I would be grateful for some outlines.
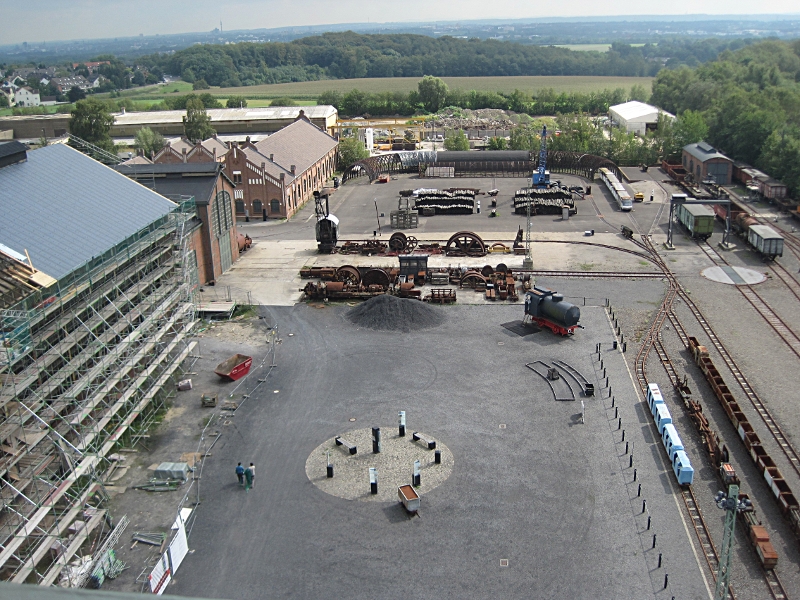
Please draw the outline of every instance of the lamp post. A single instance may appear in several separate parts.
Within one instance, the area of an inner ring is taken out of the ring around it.
[[[716,600],[725,600],[728,596],[728,591],[730,583],[730,571],[734,541],[735,526],[737,513],[747,509],[749,500],[739,500],[739,485],[729,485],[727,494],[720,490],[715,497],[715,502],[718,508],[726,511],[724,529],[723,542],[719,560],[714,598]]]

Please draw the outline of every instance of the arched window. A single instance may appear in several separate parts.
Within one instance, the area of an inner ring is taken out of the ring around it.
[[[263,209],[262,202],[257,199],[253,201],[253,209],[254,215],[258,215],[262,213],[262,207]]]
[[[270,213],[274,215],[278,215],[280,212],[280,204],[278,200],[273,198],[270,202]]]
[[[236,213],[239,214],[244,214],[245,210],[244,201],[242,200],[237,200],[235,201],[235,205]]]

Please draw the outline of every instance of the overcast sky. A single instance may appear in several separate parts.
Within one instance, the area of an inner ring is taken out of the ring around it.
[[[225,30],[362,22],[397,22],[493,18],[504,19],[556,16],[563,17],[588,16],[662,14],[673,11],[679,5],[631,0],[600,2],[593,0],[567,0],[546,4],[527,0],[362,0],[6,0],[0,0],[0,44],[77,39],[208,31],[218,26],[221,19]],[[681,14],[755,14],[798,13],[797,0],[765,0],[758,2],[739,0],[699,0],[685,4],[692,9]],[[546,5],[548,12],[541,12]]]

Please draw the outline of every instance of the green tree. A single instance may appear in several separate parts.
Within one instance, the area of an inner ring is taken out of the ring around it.
[[[364,144],[359,139],[352,137],[341,139],[338,148],[338,159],[339,169],[343,170],[347,168],[360,160],[365,159],[369,157],[369,153]]]
[[[270,104],[270,106],[285,106],[289,107],[297,105],[291,98],[287,97],[280,97],[273,100]]]
[[[434,113],[444,106],[448,93],[448,87],[444,81],[439,78],[428,75],[418,82],[418,90],[419,98],[425,108],[429,112]]]
[[[146,81],[145,74],[138,70],[133,74],[132,82],[134,85],[141,86],[145,85]]]
[[[677,150],[674,154],[680,154],[680,151],[684,146],[704,140],[708,137],[709,128],[702,114],[691,110],[686,110],[678,117],[673,125],[674,142]]]
[[[84,90],[77,86],[73,86],[68,92],[67,96],[70,102],[74,103],[78,101],[86,98],[86,94]]]
[[[511,129],[509,144],[510,149],[515,150],[525,150],[532,151],[538,148],[538,144],[537,135],[531,126],[519,126]]]
[[[114,145],[109,133],[114,120],[105,103],[95,98],[90,98],[77,102],[72,110],[69,125],[70,132],[76,136],[108,151],[114,152]]]
[[[466,151],[470,149],[469,144],[469,140],[462,130],[452,130],[447,132],[444,141],[444,146],[446,150],[453,151]]]
[[[134,147],[142,152],[144,156],[149,158],[153,154],[157,153],[164,147],[165,143],[163,136],[159,133],[147,127],[145,127],[136,132],[134,143]]]
[[[193,82],[193,90],[203,90],[210,89],[210,88],[209,84],[204,80],[206,79],[199,79]]]
[[[228,108],[244,108],[248,106],[247,98],[243,96],[232,96],[227,99],[226,106]]]
[[[318,97],[317,101],[317,105],[329,105],[334,106],[338,110],[341,105],[342,101],[342,94],[337,91],[325,91]]]
[[[630,92],[629,99],[642,102],[647,102],[649,95],[645,88],[641,84],[637,84],[632,86]]]
[[[9,101],[8,97],[4,93],[0,93],[0,108],[4,108],[9,107]]]
[[[787,125],[772,132],[763,145],[760,158],[757,163],[758,166],[782,181],[788,186],[790,193],[796,195],[800,190],[800,127],[793,125]]]
[[[204,140],[214,135],[215,131],[210,123],[210,118],[207,114],[202,100],[198,98],[191,98],[186,105],[187,115],[183,118],[184,128],[184,132],[187,138],[194,143]]]
[[[493,137],[489,139],[488,146],[487,150],[505,150],[507,146],[505,138],[497,137]]]

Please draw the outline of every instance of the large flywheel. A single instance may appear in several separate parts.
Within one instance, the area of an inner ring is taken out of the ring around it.
[[[448,241],[445,250],[445,254],[449,256],[484,256],[486,253],[486,248],[484,243],[478,235],[472,232],[462,231],[453,235]]]

